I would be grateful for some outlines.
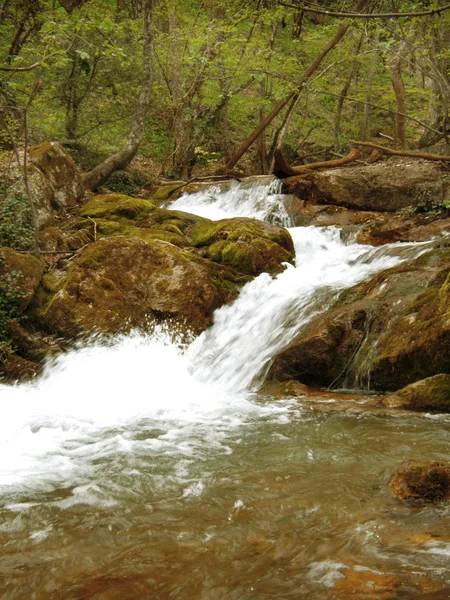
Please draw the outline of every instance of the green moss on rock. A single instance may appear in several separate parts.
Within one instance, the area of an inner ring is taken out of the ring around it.
[[[58,281],[43,282],[30,309],[30,316],[45,329],[66,337],[71,337],[94,331],[112,333],[133,327],[144,327],[150,320],[172,319],[198,333],[210,324],[214,310],[223,304],[235,298],[238,289],[247,279],[234,271],[208,261],[191,252],[183,250],[159,240],[109,238],[92,244],[84,249],[71,263],[66,274]]]
[[[284,268],[282,262],[293,262],[295,254],[292,240],[289,234],[285,229],[252,219],[241,218],[227,219],[214,222],[208,220],[197,224],[189,231],[189,238],[193,246],[202,250],[204,256],[216,262],[229,265],[241,272],[256,275],[263,272],[276,273],[281,272]]]
[[[383,404],[392,407],[397,407],[412,410],[441,412],[446,413],[450,412],[450,374],[439,374],[432,377],[427,378],[409,385],[395,393],[387,396],[383,399]]]
[[[149,214],[156,208],[150,201],[137,198],[133,198],[122,194],[101,194],[95,196],[83,206],[80,212],[80,216],[89,217],[94,219],[99,218],[114,220],[114,218],[124,217],[133,220],[137,218],[141,218]]]

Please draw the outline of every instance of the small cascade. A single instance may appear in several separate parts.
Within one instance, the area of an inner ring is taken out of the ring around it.
[[[327,309],[341,291],[352,286],[378,272],[392,267],[409,258],[417,257],[428,248],[426,244],[393,244],[377,248],[354,244],[346,245],[341,241],[339,230],[333,228],[299,227],[289,229],[294,241],[296,253],[296,266],[288,265],[286,270],[275,278],[263,274],[245,286],[240,295],[233,305],[223,307],[215,313],[214,325],[200,336],[189,351],[196,376],[202,380],[216,383],[225,389],[236,390],[257,388],[262,382],[275,355],[285,348],[289,343],[313,317]]]
[[[281,226],[288,227],[292,225],[290,218],[286,211],[284,204],[286,196],[281,193],[281,181],[275,179],[267,184],[257,182],[253,185],[233,181],[228,189],[223,192],[219,186],[213,186],[204,191],[188,195],[184,195],[170,204],[167,208],[193,213],[214,220],[236,217],[249,217],[269,222]]]

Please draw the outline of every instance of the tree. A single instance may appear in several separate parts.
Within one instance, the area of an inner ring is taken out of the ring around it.
[[[324,59],[339,43],[343,39],[350,27],[350,22],[340,26],[335,34],[329,42],[315,58],[297,82],[296,88],[290,92],[278,102],[269,114],[261,121],[257,127],[236,151],[226,164],[226,169],[231,170],[250,147],[267,127],[288,103],[291,103],[287,121],[284,125],[284,130],[286,130],[290,117],[293,113],[297,104],[297,100],[305,84],[319,67]],[[359,0],[354,11],[361,11],[369,0]],[[280,131],[280,138],[283,139],[283,135]],[[279,147],[280,143],[279,141],[276,146]]]
[[[110,156],[94,169],[84,175],[84,184],[86,189],[96,189],[104,183],[115,170],[124,169],[131,161],[137,152],[143,136],[148,111],[150,106],[154,72],[154,22],[155,0],[143,0],[144,35],[143,44],[143,58],[144,62],[142,78],[142,86],[138,101],[133,113],[128,139],[122,149]]]

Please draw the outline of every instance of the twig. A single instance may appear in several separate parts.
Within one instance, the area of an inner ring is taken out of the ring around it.
[[[338,12],[317,8],[303,4],[297,5],[283,2],[279,0],[278,4],[289,8],[293,8],[297,10],[303,10],[307,12],[340,18],[362,18],[366,19],[371,18],[379,18],[383,19],[396,18],[404,18],[430,16],[440,14],[450,9],[450,3],[440,8],[427,10],[428,11],[408,12],[386,13],[366,13],[344,12]]]
[[[94,242],[98,241],[97,240],[97,236],[98,228],[97,224],[95,220],[88,216],[87,218],[94,224]]]

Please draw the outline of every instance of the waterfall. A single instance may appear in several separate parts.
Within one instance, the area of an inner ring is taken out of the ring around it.
[[[32,383],[14,386],[0,385],[1,399],[7,408],[0,424],[0,489],[50,489],[57,483],[82,479],[90,472],[95,472],[97,461],[111,460],[119,454],[136,457],[152,454],[193,455],[200,444],[227,451],[226,433],[262,415],[277,419],[285,413],[282,404],[259,404],[248,392],[261,383],[272,359],[313,316],[326,309],[339,292],[375,273],[398,264],[408,255],[423,251],[424,245],[396,244],[376,249],[366,246],[342,243],[339,230],[302,227],[290,229],[296,248],[296,265],[287,265],[284,272],[275,277],[264,273],[246,285],[235,302],[216,311],[213,326],[199,337],[186,349],[163,327],[157,328],[154,335],[146,336],[137,332],[108,343],[97,340],[61,356],[46,366],[44,376]],[[221,216],[236,213],[251,217],[272,214],[286,221],[282,198],[276,185],[248,188],[236,183],[226,192],[211,191],[179,199],[172,207]]]
[[[291,221],[286,211],[284,204],[286,196],[281,193],[281,183],[278,179],[264,183],[260,182],[250,183],[233,181],[223,192],[218,185],[212,186],[205,191],[184,195],[169,205],[170,209],[189,212],[215,220],[239,216],[250,217],[286,227],[291,226]]]

